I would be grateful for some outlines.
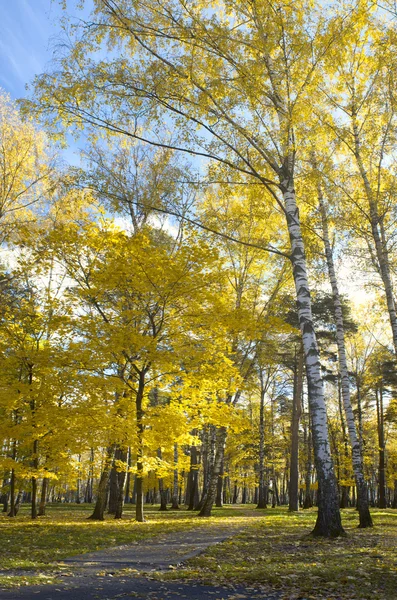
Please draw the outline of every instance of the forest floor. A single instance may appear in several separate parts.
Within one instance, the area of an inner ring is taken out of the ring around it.
[[[91,584],[92,598],[138,597],[143,598],[254,598],[366,600],[397,600],[397,510],[372,510],[375,527],[370,530],[357,529],[357,513],[351,509],[342,511],[347,536],[336,540],[323,540],[307,536],[315,522],[315,509],[291,515],[283,508],[255,510],[253,506],[237,506],[215,509],[213,519],[201,519],[186,510],[161,512],[155,507],[146,508],[147,522],[142,524],[132,521],[132,506],[126,506],[125,516],[120,522],[109,516],[103,523],[86,520],[92,507],[81,505],[50,505],[45,516],[31,522],[26,506],[14,521],[0,515],[0,598],[68,598],[78,600],[77,588],[81,590],[83,599],[91,597],[87,593],[90,578],[95,577],[95,590]],[[150,554],[150,544],[163,547],[164,553],[158,548],[158,562],[143,564],[136,565],[127,555],[132,546]],[[186,559],[211,543],[211,536],[217,544],[210,547],[201,555]],[[123,559],[123,548],[116,552],[118,559],[114,560],[114,547],[124,545],[127,558]],[[99,554],[65,560],[70,557],[100,550]],[[96,560],[101,570],[86,571]],[[70,596],[63,595],[67,587],[71,590]],[[84,575],[79,562],[86,563]],[[50,589],[57,591],[55,596],[49,595]],[[177,566],[182,559],[185,564]],[[154,570],[142,577],[150,569]]]

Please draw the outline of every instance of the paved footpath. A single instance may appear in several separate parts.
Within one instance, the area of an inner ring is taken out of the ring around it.
[[[229,600],[246,599],[277,600],[281,595],[276,592],[267,595],[258,588],[241,586],[208,586],[197,582],[161,581],[150,579],[150,573],[177,568],[183,562],[204,552],[207,548],[243,531],[244,529],[218,526],[206,531],[194,530],[161,535],[155,538],[69,558],[60,563],[56,574],[60,582],[54,585],[28,586],[10,590],[0,590],[0,600],[91,600],[143,599],[152,600],[165,600],[186,598],[190,600]],[[128,568],[128,574],[122,570]]]

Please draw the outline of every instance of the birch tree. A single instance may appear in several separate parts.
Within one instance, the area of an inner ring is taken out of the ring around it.
[[[352,459],[357,489],[357,495],[360,525],[363,528],[372,526],[372,519],[369,511],[368,492],[364,474],[364,467],[362,451],[354,416],[351,400],[350,380],[346,354],[345,337],[345,330],[342,305],[334,262],[333,251],[330,238],[329,227],[329,220],[326,202],[319,182],[317,190],[323,240],[329,279],[331,285],[336,328],[336,337],[338,352],[338,361],[341,384],[341,391],[352,452]]]

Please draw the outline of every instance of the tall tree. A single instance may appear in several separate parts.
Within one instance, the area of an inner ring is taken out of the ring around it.
[[[94,128],[205,157],[219,166],[222,180],[226,176],[234,183],[256,183],[263,187],[285,216],[290,246],[289,256],[292,264],[302,334],[313,426],[313,442],[320,489],[318,518],[314,531],[315,535],[336,536],[343,532],[340,516],[327,425],[327,419],[317,342],[313,323],[305,253],[295,189],[295,173],[310,126],[310,96],[315,91],[317,67],[343,27],[357,16],[349,7],[343,15],[336,14],[334,25],[324,30],[324,5],[317,4],[307,11],[307,3],[300,0],[292,5],[264,0],[252,0],[248,3],[233,1],[183,4],[174,0],[164,0],[155,4],[132,4],[124,0],[97,0],[94,4],[94,16],[86,32],[85,41],[79,40],[53,73],[39,77],[35,83],[41,113],[59,122]],[[100,57],[106,45],[123,50],[104,62]],[[174,137],[169,137],[159,124],[165,117],[176,130]],[[143,109],[150,121],[145,133],[138,123]],[[274,252],[284,252],[273,247]]]

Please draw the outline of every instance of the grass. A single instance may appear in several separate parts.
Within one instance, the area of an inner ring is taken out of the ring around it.
[[[103,523],[86,519],[91,514],[93,507],[89,505],[61,504],[47,505],[47,515],[32,521],[29,514],[29,506],[23,506],[15,519],[8,518],[4,513],[0,513],[0,537],[1,541],[0,562],[0,587],[8,587],[38,583],[52,583],[59,568],[56,563],[68,557],[109,547],[131,543],[169,532],[197,528],[211,528],[214,524],[232,527],[245,524],[247,511],[246,507],[218,509],[214,510],[214,518],[209,520],[197,518],[196,514],[185,510],[160,512],[157,507],[145,507],[146,523],[137,523],[134,519],[134,507],[126,505],[123,520],[116,520],[109,515]]]
[[[125,518],[119,521],[109,517],[103,522],[87,521],[93,507],[81,505],[49,505],[47,515],[32,522],[28,514],[28,507],[23,507],[16,520],[0,515],[1,550],[0,555],[0,587],[6,587],[53,581],[60,569],[57,563],[70,556],[108,547],[130,543],[169,532],[198,528],[210,529],[216,525],[235,527],[245,525],[245,532],[208,550],[205,554],[189,561],[184,568],[157,575],[163,579],[193,579],[212,584],[242,583],[248,586],[257,585],[280,590],[285,599],[380,600],[397,600],[397,510],[372,510],[375,527],[370,530],[357,529],[357,513],[351,509],[342,511],[347,537],[334,540],[313,539],[307,535],[314,526],[316,511],[312,510],[290,514],[283,508],[256,511],[253,506],[238,506],[216,509],[212,519],[201,519],[186,510],[161,512],[151,506],[146,509],[147,523],[133,522],[132,506],[126,506]]]
[[[203,555],[189,561],[183,570],[167,574],[167,578],[195,579],[207,583],[223,584],[228,583],[262,584],[270,589],[279,589],[286,600],[307,599],[370,600],[397,600],[397,510],[373,510],[372,514],[375,525],[374,529],[357,529],[357,512],[351,509],[343,510],[343,522],[348,536],[334,540],[314,538],[307,535],[314,526],[316,510],[302,511],[296,514],[290,514],[284,509],[269,509],[260,512],[265,515],[257,521],[254,528],[219,545],[211,548]]]

